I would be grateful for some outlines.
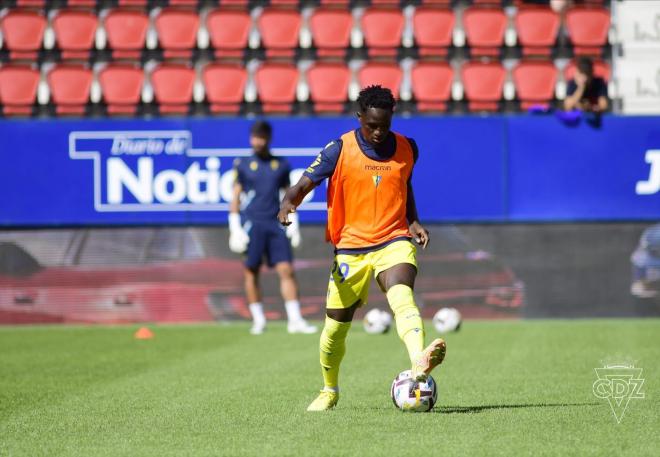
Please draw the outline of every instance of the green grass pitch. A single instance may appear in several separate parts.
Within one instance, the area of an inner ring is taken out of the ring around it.
[[[171,456],[242,455],[339,456],[378,455],[388,456],[513,455],[658,455],[660,448],[660,319],[641,320],[612,320],[466,321],[461,332],[449,335],[447,358],[434,375],[439,385],[438,403],[432,413],[404,413],[394,409],[388,392],[392,378],[407,366],[404,350],[395,333],[369,336],[357,322],[348,337],[347,354],[342,367],[340,402],[334,412],[307,413],[305,409],[321,386],[316,335],[287,335],[283,323],[272,324],[265,336],[249,336],[247,324],[174,326],[153,326],[155,340],[138,341],[131,337],[137,326],[57,326],[0,328],[0,456]],[[592,391],[596,368],[605,358],[630,357],[643,369],[645,399],[631,399],[621,423],[617,423],[606,400],[596,398]],[[428,339],[436,334],[427,322]]]

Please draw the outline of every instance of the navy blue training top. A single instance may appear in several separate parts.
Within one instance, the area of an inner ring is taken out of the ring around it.
[[[588,100],[591,104],[595,105],[600,97],[607,97],[608,94],[607,85],[603,78],[597,77],[593,77],[589,84],[585,88],[581,100]],[[567,95],[570,96],[574,94],[577,89],[577,85],[574,79],[570,79],[567,85]]]
[[[342,148],[342,139],[336,139],[327,144],[314,161],[306,170],[303,174],[313,181],[316,185],[333,174]],[[385,140],[379,147],[375,148],[366,141],[363,136],[359,128],[354,130],[356,138],[362,152],[371,159],[381,161],[387,160],[394,155],[396,147],[396,137],[391,131]],[[418,148],[416,142],[411,138],[406,137],[410,144],[413,152],[415,162],[418,156]]]
[[[280,189],[288,188],[290,184],[290,166],[287,160],[280,157],[270,156],[266,158],[261,158],[255,154],[250,157],[235,159],[234,166],[237,181],[242,187],[245,195],[241,202],[241,211],[244,217],[253,221],[275,221],[280,205]]]

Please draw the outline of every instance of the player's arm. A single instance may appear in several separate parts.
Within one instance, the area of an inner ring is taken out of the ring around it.
[[[230,236],[229,239],[229,246],[231,251],[238,253],[243,253],[247,248],[249,241],[249,236],[241,224],[240,207],[240,200],[243,188],[242,184],[240,182],[240,174],[238,170],[237,164],[235,164],[235,169],[236,179],[233,186],[233,193],[228,218]]]
[[[407,187],[406,215],[409,225],[409,229],[416,242],[424,248],[428,245],[430,239],[428,230],[423,227],[419,221],[412,183],[412,175],[408,178]],[[415,141],[411,138],[407,138],[413,151],[413,159],[416,164],[418,157],[418,147]]]
[[[232,199],[230,205],[230,213],[234,213],[238,214],[240,211],[240,199],[243,189],[241,184],[237,181],[235,181],[232,190]]]
[[[342,140],[334,140],[325,147],[310,166],[305,171],[298,182],[287,190],[282,200],[278,214],[278,219],[281,224],[286,226],[290,224],[289,215],[295,213],[296,209],[302,202],[306,195],[310,192],[325,179],[333,175],[341,151],[342,145]]]
[[[564,108],[567,112],[580,107],[580,101],[582,98],[587,84],[576,76],[575,80],[569,82],[567,90],[567,95],[564,101]]]

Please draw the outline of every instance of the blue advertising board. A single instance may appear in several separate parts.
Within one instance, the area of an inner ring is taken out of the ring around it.
[[[472,117],[416,117],[395,119],[393,129],[417,140],[421,153],[412,178],[421,219],[428,222],[442,222],[660,219],[660,117],[605,117],[599,129],[585,124],[570,128],[553,117],[506,116]],[[0,120],[0,226],[191,224],[225,223],[230,199],[234,158],[249,156],[248,133],[252,121],[244,119],[193,119],[117,120]],[[273,152],[290,160],[294,183],[325,144],[357,126],[357,120],[348,118],[273,118]],[[326,183],[319,185],[300,208],[302,222],[325,222]]]

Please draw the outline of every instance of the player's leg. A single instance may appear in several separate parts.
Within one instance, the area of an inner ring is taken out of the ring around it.
[[[259,272],[265,247],[265,239],[262,231],[258,224],[252,224],[250,231],[250,239],[246,253],[244,273],[244,286],[249,309],[253,320],[253,324],[250,332],[255,335],[263,333],[266,327],[266,320],[261,299],[261,294],[259,280]]]
[[[284,302],[288,320],[287,329],[289,333],[315,333],[318,329],[304,320],[301,313],[300,304],[298,297],[298,288],[292,263],[293,257],[290,242],[281,226],[278,224],[269,228],[268,236],[266,246],[266,254],[269,265],[274,265],[280,281],[280,291]]]
[[[338,400],[339,382],[339,369],[346,351],[346,339],[356,309],[367,301],[368,295],[368,289],[371,270],[370,266],[363,262],[364,255],[357,256],[337,255],[333,264],[329,285],[327,301],[326,317],[323,330],[320,338],[320,359],[321,369],[324,381],[324,387],[320,395],[308,406],[308,411],[319,411],[331,409],[335,406]]]
[[[425,379],[434,367],[442,362],[447,347],[443,339],[435,339],[428,347],[424,348],[424,327],[420,312],[415,302],[413,291],[417,271],[416,254],[416,247],[407,241],[394,242],[373,254],[377,256],[376,265],[376,277],[381,288],[385,292],[390,306],[394,314],[398,335],[405,344],[411,363],[414,377],[419,380]]]

